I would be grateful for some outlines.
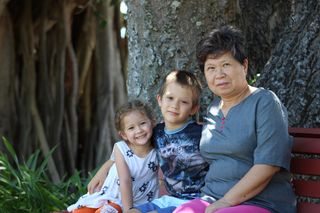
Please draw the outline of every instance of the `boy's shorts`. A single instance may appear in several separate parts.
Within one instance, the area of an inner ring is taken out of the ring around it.
[[[134,207],[143,213],[156,210],[159,213],[171,213],[179,206],[191,200],[181,199],[171,196],[165,195],[152,201],[148,203],[140,205],[136,207]]]

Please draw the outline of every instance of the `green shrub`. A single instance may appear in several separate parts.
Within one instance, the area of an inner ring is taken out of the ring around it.
[[[77,172],[70,178],[57,184],[53,183],[47,175],[46,172],[47,168],[48,156],[40,161],[40,151],[38,150],[33,154],[24,162],[19,162],[18,158],[11,144],[3,137],[3,142],[10,155],[0,152],[0,211],[3,212],[44,212],[46,213],[66,209],[67,206],[75,202],[82,194],[86,193],[86,185],[81,178],[79,172]]]

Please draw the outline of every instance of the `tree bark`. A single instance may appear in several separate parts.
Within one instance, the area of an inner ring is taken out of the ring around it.
[[[23,5],[25,9],[22,12],[20,17],[19,36],[19,42],[18,51],[21,55],[23,65],[21,70],[22,74],[22,85],[21,89],[25,99],[25,105],[24,112],[29,118],[32,123],[32,127],[36,137],[44,156],[48,156],[50,151],[50,147],[46,136],[44,127],[43,122],[40,116],[37,104],[36,95],[36,83],[35,60],[35,55],[34,51],[35,47],[35,42],[33,34],[33,27],[31,9],[31,1],[26,0]],[[56,182],[60,180],[59,174],[56,165],[51,156],[49,156],[48,165],[48,169],[52,179]]]
[[[167,73],[174,69],[185,69],[195,73],[201,80],[205,86],[204,78],[195,61],[195,47],[202,37],[214,28],[223,24],[231,24],[236,26],[243,30],[248,40],[250,61],[251,75],[251,79],[257,71],[261,71],[265,63],[270,56],[272,50],[276,44],[277,40],[289,18],[287,15],[290,8],[290,1],[286,0],[280,1],[257,1],[239,0],[235,1],[231,0],[225,1],[180,1],[176,0],[150,1],[136,0],[138,1],[126,1],[128,5],[128,46],[129,50],[128,67],[128,92],[129,96],[138,97],[147,101],[155,108],[158,113],[159,120],[161,120],[155,98],[161,81]],[[206,109],[208,104],[212,99],[211,93],[206,86],[203,91],[201,103],[201,115]]]
[[[98,128],[96,132],[94,132],[96,139],[87,144],[91,149],[95,146],[99,147],[99,149],[95,149],[94,152],[87,153],[92,156],[93,161],[89,167],[104,162],[109,156],[112,150],[113,144],[119,138],[114,126],[114,116],[116,108],[121,104],[125,102],[126,96],[124,81],[124,77],[121,71],[120,54],[119,47],[117,43],[117,34],[120,33],[113,30],[114,18],[114,6],[110,7],[106,5],[110,5],[111,1],[106,1],[98,4],[98,12],[101,16],[107,18],[104,20],[98,20],[97,25],[97,45],[95,57],[97,70],[99,70],[95,76],[95,87],[97,106],[96,104],[95,124]],[[92,144],[96,144],[93,147]]]
[[[263,86],[272,90],[278,95],[288,109],[289,125],[296,127],[320,127],[320,38],[320,3],[316,0],[313,1],[300,0],[294,1],[290,24],[286,28],[285,32],[279,41],[263,71],[261,77],[259,78],[258,85]]]
[[[0,83],[1,87],[0,92],[0,136],[5,136],[8,140],[13,140],[14,136],[12,131],[14,128],[14,123],[17,118],[15,115],[14,94],[14,85],[11,83],[14,81],[15,75],[14,57],[15,53],[14,47],[13,30],[12,21],[9,13],[6,6],[7,6],[8,1],[1,1],[0,4],[0,51],[0,62],[1,66],[0,71]],[[2,148],[2,142],[0,146]]]
[[[0,1],[0,39],[1,43],[0,56],[0,61],[2,65],[0,69],[1,82],[0,99],[0,135],[8,138],[14,145],[20,158],[25,158],[39,148],[42,152],[44,157],[49,155],[51,149],[55,149],[49,161],[48,167],[51,178],[57,182],[62,176],[71,175],[77,169],[82,171],[85,176],[89,170],[96,168],[97,164],[107,159],[117,136],[114,126],[113,115],[116,108],[125,101],[126,97],[122,64],[120,61],[118,33],[113,25],[115,17],[120,15],[113,12],[119,3],[110,0],[104,1],[80,0],[62,1],[64,0],[24,1],[13,0],[9,1]],[[106,25],[99,25],[105,21]]]
[[[128,8],[128,48],[129,52],[128,59],[128,96],[140,98],[149,103],[156,110],[159,120],[161,120],[158,107],[155,98],[159,88],[161,81],[167,73],[175,69],[184,69],[193,72],[203,80],[194,60],[195,47],[198,41],[208,30],[213,28],[223,22],[223,17],[219,9],[218,1],[174,1],[170,0],[158,1],[148,1],[139,0],[135,1],[126,1]],[[203,102],[208,103],[211,98],[207,90]]]

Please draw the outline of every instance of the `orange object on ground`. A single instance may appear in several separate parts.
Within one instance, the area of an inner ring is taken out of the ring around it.
[[[84,207],[77,209],[73,210],[73,212],[71,213],[100,213],[102,207],[100,208],[95,208]],[[119,212],[117,213],[122,213],[122,211],[121,207],[117,204],[110,201],[109,200],[107,205],[109,205],[116,209]]]

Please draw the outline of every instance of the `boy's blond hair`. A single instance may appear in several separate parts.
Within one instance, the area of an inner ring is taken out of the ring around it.
[[[166,75],[166,76],[163,81],[159,90],[158,95],[161,97],[163,97],[165,91],[168,84],[172,82],[178,83],[179,85],[188,87],[192,90],[193,96],[192,98],[193,102],[193,106],[198,105],[200,100],[201,88],[201,84],[193,73],[185,71],[186,70],[175,70]]]

